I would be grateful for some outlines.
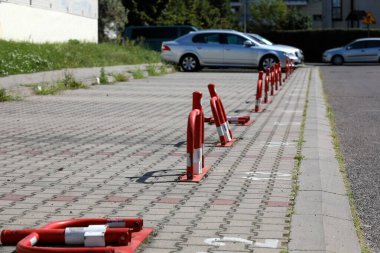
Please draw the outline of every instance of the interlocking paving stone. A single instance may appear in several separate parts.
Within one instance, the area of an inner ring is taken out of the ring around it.
[[[231,148],[218,148],[214,146],[218,139],[215,125],[205,125],[205,166],[212,168],[205,179],[198,184],[180,183],[177,178],[186,171],[186,124],[191,105],[191,93],[195,90],[202,90],[205,115],[211,115],[207,85],[210,81],[215,83],[227,111],[233,114],[246,114],[254,105],[245,102],[254,99],[257,73],[247,72],[219,72],[179,73],[105,86],[96,86],[86,90],[70,91],[54,96],[28,98],[22,102],[0,104],[0,118],[6,123],[0,125],[3,140],[0,144],[0,212],[9,212],[0,216],[0,228],[20,228],[20,223],[37,226],[53,220],[83,217],[143,217],[145,226],[155,227],[155,235],[141,248],[140,252],[253,252],[279,252],[286,248],[280,244],[277,249],[251,248],[238,243],[217,247],[205,244],[205,239],[229,235],[233,237],[245,236],[248,240],[276,238],[282,242],[288,241],[288,220],[286,216],[290,203],[291,181],[280,180],[279,173],[291,173],[294,165],[300,126],[306,96],[309,68],[303,68],[296,71],[270,105],[262,105],[268,109],[262,114],[249,114],[256,122],[248,127],[231,125],[234,137],[238,139]],[[246,173],[269,172],[266,176],[254,180]],[[12,248],[4,247],[4,253],[12,252]],[[26,205],[11,206],[15,203]]]

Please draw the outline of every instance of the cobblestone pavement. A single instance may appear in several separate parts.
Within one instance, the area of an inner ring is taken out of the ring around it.
[[[29,97],[22,102],[0,103],[0,187],[0,229],[11,229],[41,226],[51,221],[82,217],[143,217],[145,226],[154,228],[155,232],[139,251],[145,253],[192,252],[240,252],[273,253],[287,249],[290,219],[287,213],[291,202],[292,183],[291,176],[294,166],[309,78],[310,68],[299,68],[291,77],[269,105],[264,105],[265,113],[249,113],[254,107],[257,73],[223,71],[219,72],[177,73],[111,85],[96,86],[89,89],[70,91],[54,96],[39,96]],[[207,86],[210,82],[215,83],[219,94],[229,115],[251,115],[256,122],[250,126],[232,126],[232,133],[239,140],[230,148],[215,147],[218,137],[215,125],[205,125],[205,140],[206,166],[212,169],[200,184],[178,182],[178,177],[186,172],[186,132],[187,118],[191,108],[192,92],[196,90],[203,92],[203,106],[207,116],[211,114]],[[0,252],[13,252],[14,247],[1,247]]]

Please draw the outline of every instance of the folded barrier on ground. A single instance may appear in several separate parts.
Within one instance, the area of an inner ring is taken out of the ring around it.
[[[0,237],[2,245],[12,246],[16,244],[16,252],[19,253],[110,253],[133,253],[152,232],[153,228],[143,228],[143,220],[140,218],[116,218],[112,219],[102,218],[81,218],[79,219],[63,220],[49,223],[42,227],[37,229],[7,230],[2,231]]]
[[[227,116],[222,102],[221,99],[217,93],[214,84],[210,84],[209,83],[208,88],[210,95],[211,98],[216,97],[221,108],[221,112],[223,115],[223,116],[227,121],[228,128],[230,129],[229,125],[229,123],[239,124],[242,125],[247,126],[251,125],[254,121],[250,119],[250,116]],[[215,117],[213,116],[214,117],[209,117],[205,118],[205,122],[208,122],[212,124],[215,123]],[[231,129],[230,131],[229,129],[230,134],[232,135]]]

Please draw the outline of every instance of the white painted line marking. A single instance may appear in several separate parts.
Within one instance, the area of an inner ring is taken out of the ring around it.
[[[246,172],[247,176],[241,178],[245,179],[249,179],[253,181],[267,180],[274,179],[274,177],[267,177],[273,173],[267,172]],[[276,177],[275,180],[283,180],[290,181],[292,176],[291,174],[281,173],[276,173]]]
[[[301,125],[301,122],[275,122],[274,125],[281,126],[289,126],[289,125],[293,126],[297,126]]]
[[[247,245],[252,245],[252,243],[255,247],[266,248],[277,248],[279,244],[279,240],[273,239],[265,239],[264,242],[255,242],[248,240],[240,238],[228,237],[223,237],[221,238],[209,238],[204,240],[205,243],[209,245],[216,246],[225,246],[227,242],[237,243],[241,243]],[[206,253],[204,252],[196,252],[199,253]]]

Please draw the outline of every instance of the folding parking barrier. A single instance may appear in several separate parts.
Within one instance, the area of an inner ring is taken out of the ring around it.
[[[187,167],[186,174],[180,177],[180,181],[189,182],[200,182],[205,175],[209,169],[204,166],[204,120],[203,109],[201,103],[202,93],[197,91],[193,93],[193,106],[192,110],[189,115],[188,119],[187,132]]]
[[[278,70],[277,75],[278,73],[278,77],[277,79],[279,83],[280,88],[282,85],[282,72],[281,63],[278,63],[277,66]]]
[[[216,92],[215,86],[214,84],[210,84],[209,83],[208,88],[210,95],[211,98],[216,96],[220,104],[221,109],[221,113],[222,113],[224,117],[227,121],[228,128],[230,129],[230,128],[229,123],[233,123],[238,124],[245,126],[249,126],[250,125],[255,121],[251,120],[250,121],[250,116],[227,116],[222,102],[219,96]],[[207,117],[206,119],[205,117],[205,122],[214,123],[215,123],[215,121],[214,117]],[[231,137],[232,135],[232,134],[231,130],[229,130]]]
[[[279,83],[278,76],[279,78],[278,73],[278,64],[276,63],[273,65],[274,69],[274,73],[275,87],[275,91],[278,91],[279,89]]]
[[[113,219],[101,218],[83,218],[79,219],[63,220],[49,223],[38,229],[8,230],[2,230],[0,237],[2,245],[16,245],[16,252],[19,253],[112,253],[133,253],[150,234],[154,230],[151,228],[143,228],[143,220],[140,218],[117,218]]]
[[[287,57],[285,67],[285,76],[284,81],[288,79],[290,72],[289,60],[290,61]]]
[[[265,104],[269,104],[270,103],[269,98],[270,79],[270,70],[271,69],[267,68],[265,74],[265,80],[264,97],[264,102]]]
[[[263,111],[261,107],[262,94],[263,84],[263,71],[259,71],[258,79],[257,83],[256,100],[255,107],[253,111],[256,112],[261,112]]]
[[[275,90],[275,72],[274,68],[275,69],[273,65],[270,69],[270,76],[271,90],[270,94],[271,96],[275,96],[276,95]]]

